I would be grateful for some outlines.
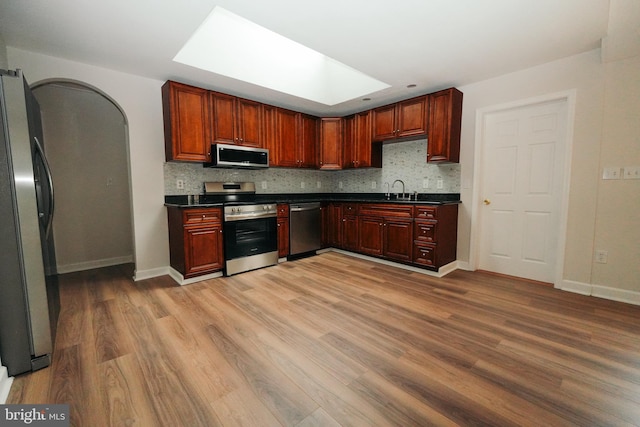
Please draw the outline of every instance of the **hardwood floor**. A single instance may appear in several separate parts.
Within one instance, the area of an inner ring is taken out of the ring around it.
[[[640,307],[567,293],[543,286],[484,273],[457,271],[439,279],[331,252],[227,278],[218,278],[179,288],[168,276],[132,283],[130,265],[60,276],[62,307],[52,367],[16,378],[7,403],[69,403],[74,426],[343,426],[518,425],[553,426],[640,425]]]

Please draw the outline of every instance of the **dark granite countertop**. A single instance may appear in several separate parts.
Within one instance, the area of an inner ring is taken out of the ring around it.
[[[418,193],[417,200],[409,200],[386,199],[384,193],[283,193],[281,194],[257,194],[252,196],[256,203],[290,203],[313,202],[346,202],[379,203],[407,204],[418,205],[434,205],[455,204],[460,203],[460,193]],[[191,195],[170,195],[165,197],[165,206],[185,208],[222,207],[224,203],[219,196]]]

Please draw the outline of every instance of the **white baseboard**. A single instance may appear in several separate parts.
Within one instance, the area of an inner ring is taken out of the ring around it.
[[[559,288],[565,291],[616,301],[636,305],[640,305],[640,292],[627,290],[599,285],[595,285],[567,280],[563,280]]]
[[[327,248],[322,252],[332,251],[346,255],[374,262],[399,268],[439,278],[444,276],[457,269],[457,261],[453,262],[441,267],[438,272],[433,271],[420,268],[383,259],[335,248]],[[321,251],[317,252],[321,254]]]
[[[220,277],[223,275],[222,272],[218,272],[196,277],[187,279],[184,278],[183,275],[176,270],[170,267],[169,270],[169,274],[178,284],[182,286],[210,279]]]
[[[135,270],[133,280],[136,281],[144,280],[165,275],[170,275],[170,267],[162,267],[146,270]]]
[[[13,380],[13,377],[9,377],[6,367],[0,365],[0,404],[5,404],[8,397]]]
[[[77,263],[62,265],[58,265],[57,270],[58,274],[70,273],[72,272],[83,271],[92,269],[105,267],[133,262],[133,255],[128,255],[130,256],[119,257],[97,260],[95,260]]]

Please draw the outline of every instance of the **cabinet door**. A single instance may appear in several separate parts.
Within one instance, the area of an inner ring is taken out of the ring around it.
[[[234,144],[236,143],[234,122],[235,118],[236,104],[236,97],[216,92],[211,92],[212,120],[212,124],[213,140],[215,143]]]
[[[209,160],[208,154],[210,150],[211,134],[209,94],[207,90],[169,81],[163,85],[162,92],[165,139],[165,153],[167,161],[177,160],[182,161],[205,162]]]
[[[327,242],[328,246],[333,247],[341,248],[343,244],[343,223],[342,225],[343,214],[342,205],[338,203],[330,203],[327,207]]]
[[[459,162],[462,103],[462,93],[454,88],[449,88],[429,95],[429,125],[427,151],[427,162]]]
[[[355,167],[356,155],[355,126],[355,115],[351,115],[343,118],[342,135],[343,133],[342,156],[342,168],[345,169]]]
[[[365,217],[361,216],[358,218],[359,238],[358,251],[365,254],[380,256],[383,252],[383,218],[379,217]]]
[[[343,224],[343,248],[347,250],[354,251],[358,251],[358,241],[359,237],[358,230],[358,217],[353,215],[345,215],[342,222]]]
[[[427,96],[422,96],[397,103],[397,130],[396,137],[406,137],[418,135],[427,135],[427,120],[428,116],[427,111]]]
[[[290,251],[289,221],[289,217],[278,217],[277,220],[277,227],[278,249],[278,253],[280,258],[288,256]]]
[[[396,104],[392,104],[374,109],[372,114],[373,140],[383,140],[395,138],[397,129],[395,116],[396,112]]]
[[[384,226],[384,250],[383,255],[388,258],[400,261],[410,262],[412,258],[413,242],[412,222],[405,220],[385,219]]]
[[[220,224],[216,225],[193,227],[185,227],[185,277],[189,277],[218,271],[223,268],[223,243],[222,228]]]
[[[269,150],[269,166],[281,166],[279,163],[279,145],[277,135],[277,107],[267,105],[263,105],[263,134],[264,140],[263,147]]]
[[[343,143],[342,132],[342,118],[322,118],[320,122],[319,164],[319,169],[342,169],[342,147]]]
[[[315,168],[317,163],[316,154],[316,148],[318,137],[318,121],[316,117],[308,116],[300,113],[299,120],[300,131],[299,135],[300,141],[298,146],[299,154],[299,167],[311,168]]]
[[[276,120],[277,124],[276,139],[278,146],[278,166],[287,167],[299,167],[299,159],[297,146],[298,144],[298,115],[300,114],[293,111],[277,108],[276,111]]]
[[[263,147],[263,119],[262,104],[254,101],[238,98],[237,103],[236,130],[237,128],[237,143],[245,146],[258,147]]]
[[[353,143],[355,154],[354,158],[355,162],[355,167],[382,167],[382,144],[372,142],[371,118],[371,111],[360,112],[355,114],[354,139]]]

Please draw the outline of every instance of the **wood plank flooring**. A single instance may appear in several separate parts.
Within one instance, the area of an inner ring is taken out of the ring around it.
[[[567,293],[540,285],[479,272],[456,271],[441,279],[331,252],[227,278],[218,278],[179,288],[168,276],[132,283],[130,266],[120,266],[60,276],[62,307],[52,367],[16,378],[7,403],[69,403],[73,426],[401,426],[458,425],[525,426],[611,426],[640,425],[640,307]]]

